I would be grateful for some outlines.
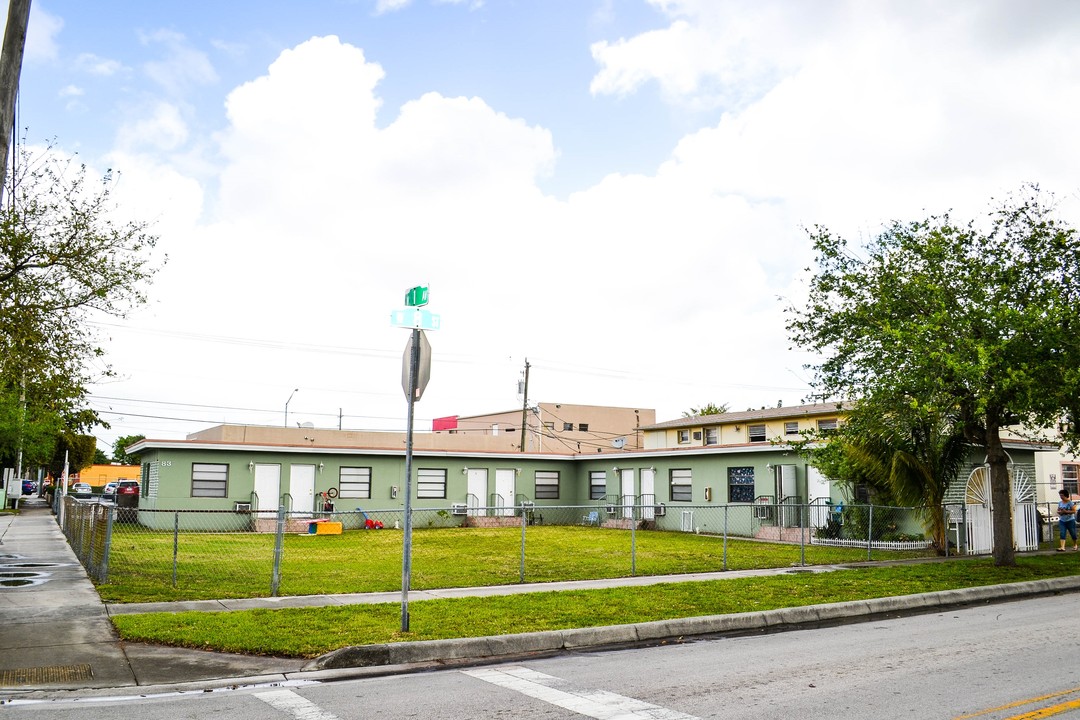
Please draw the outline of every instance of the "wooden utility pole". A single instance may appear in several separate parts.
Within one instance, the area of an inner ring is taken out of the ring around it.
[[[6,183],[8,160],[11,148],[15,108],[27,31],[31,0],[9,0],[9,7],[2,48],[0,52],[0,135],[2,135],[3,161],[0,165],[0,202],[2,202]]]
[[[530,367],[527,358],[525,364],[523,393],[524,397],[523,401],[520,452],[526,452],[526,434],[527,420],[529,369]]]

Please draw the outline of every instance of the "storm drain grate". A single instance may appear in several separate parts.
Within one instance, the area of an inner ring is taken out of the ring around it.
[[[9,687],[27,685],[52,684],[92,679],[93,673],[90,664],[47,666],[6,670],[0,670],[0,687]]]

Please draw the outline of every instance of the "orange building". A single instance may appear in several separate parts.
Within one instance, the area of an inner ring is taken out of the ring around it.
[[[140,480],[141,467],[138,465],[100,464],[96,464],[87,467],[69,477],[69,482],[84,482],[90,484],[93,489],[98,491],[109,482],[116,482],[120,480]]]

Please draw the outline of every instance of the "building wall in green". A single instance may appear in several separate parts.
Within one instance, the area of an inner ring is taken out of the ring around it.
[[[797,496],[806,503],[808,465],[804,459],[778,446],[775,450],[719,453],[609,454],[597,458],[537,457],[414,456],[413,508],[438,509],[466,502],[468,490],[467,468],[486,468],[488,494],[493,493],[497,469],[515,469],[515,503],[527,498],[539,506],[597,506],[622,494],[618,469],[634,469],[634,495],[641,494],[641,469],[655,469],[654,503],[668,505],[670,513],[682,506],[722,506],[730,503],[729,470],[735,467],[752,469],[754,497],[776,494],[774,474],[769,466],[794,465]],[[156,448],[143,451],[143,484],[140,507],[150,509],[187,510],[233,510],[236,502],[251,502],[254,485],[253,463],[281,465],[280,490],[282,496],[290,492],[290,465],[315,465],[315,496],[338,486],[341,467],[371,467],[371,497],[367,499],[337,499],[335,510],[375,509],[392,510],[404,508],[404,456],[400,454],[339,454],[325,449],[310,453],[201,448]],[[224,463],[229,467],[226,498],[195,498],[191,496],[193,463]],[[446,470],[446,498],[420,498],[416,496],[415,471],[421,469]],[[559,498],[536,500],[535,472],[542,470],[559,472]],[[691,501],[674,501],[671,497],[671,470],[690,470],[692,480]],[[592,471],[604,472],[606,491],[604,500],[590,500],[590,475]],[[1019,449],[1011,452],[1014,462],[1025,467],[1034,462],[1034,452]],[[832,489],[832,501],[849,501],[836,487]],[[980,464],[982,456],[973,452],[973,464]],[[966,483],[965,472],[955,485]],[[395,498],[390,489],[396,486],[399,490]],[[156,483],[149,482],[156,473]]]
[[[154,449],[143,452],[143,485],[140,507],[148,509],[191,510],[233,510],[236,502],[251,502],[255,486],[254,463],[280,465],[280,492],[283,499],[292,491],[290,467],[294,465],[315,465],[315,496],[339,486],[341,467],[365,467],[371,470],[371,498],[337,498],[334,502],[337,511],[353,511],[358,508],[390,510],[403,508],[405,497],[405,458],[399,455],[353,454],[259,452],[194,448],[190,449]],[[468,488],[467,468],[485,467],[488,471],[488,493],[494,492],[495,470],[512,468],[516,471],[515,496],[535,499],[535,472],[539,470],[560,472],[559,498],[544,504],[579,504],[583,501],[576,479],[577,471],[571,458],[557,458],[538,460],[497,458],[485,463],[473,457],[420,457],[413,458],[412,506],[418,509],[446,508],[455,503],[466,503]],[[196,462],[228,465],[227,496],[220,498],[192,497],[192,468]],[[446,476],[446,498],[417,498],[416,472],[423,469],[445,470]],[[294,507],[295,512],[313,509]],[[156,483],[150,480],[156,473]]]

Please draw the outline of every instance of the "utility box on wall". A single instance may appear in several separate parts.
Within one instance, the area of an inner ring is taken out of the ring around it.
[[[712,487],[704,487],[704,498],[705,502],[712,502]]]

